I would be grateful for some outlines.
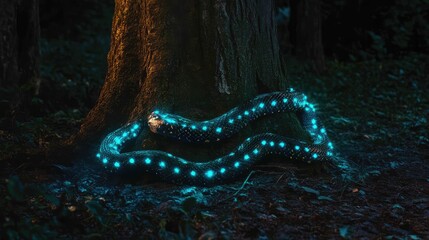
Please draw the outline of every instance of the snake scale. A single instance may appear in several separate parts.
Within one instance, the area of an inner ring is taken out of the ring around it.
[[[164,179],[175,183],[193,185],[201,185],[205,186],[225,183],[235,179],[239,176],[249,172],[252,166],[268,155],[273,154],[284,156],[293,159],[308,161],[325,161],[331,159],[333,155],[333,146],[328,137],[325,129],[317,117],[314,105],[308,102],[305,95],[291,90],[283,92],[275,92],[261,95],[241,105],[234,108],[220,116],[206,121],[194,121],[177,115],[156,111],[152,112],[149,116],[123,126],[107,135],[102,142],[97,156],[104,166],[112,170],[116,170],[123,167],[138,166],[146,173],[156,174]],[[312,142],[307,143],[275,134],[269,133],[258,134],[247,139],[229,154],[207,162],[195,162],[186,160],[163,151],[153,150],[143,150],[127,152],[121,152],[125,143],[136,138],[147,123],[151,132],[170,138],[191,143],[207,143],[220,141],[233,135],[246,126],[252,121],[265,115],[274,114],[280,112],[295,112],[302,126],[310,135]],[[338,167],[344,169],[348,168],[347,162],[337,162]]]

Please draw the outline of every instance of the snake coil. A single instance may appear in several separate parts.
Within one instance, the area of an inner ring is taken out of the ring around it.
[[[333,156],[333,146],[328,137],[325,129],[317,117],[314,105],[308,102],[306,96],[291,89],[287,92],[275,92],[261,95],[231,110],[216,118],[210,120],[197,122],[177,115],[155,111],[150,114],[147,119],[140,119],[124,126],[108,134],[102,142],[97,156],[101,161],[103,165],[113,170],[126,166],[140,166],[145,172],[158,174],[164,179],[177,183],[196,185],[210,185],[219,184],[236,179],[237,175],[241,175],[249,171],[254,164],[270,154],[275,154],[306,161],[327,161]],[[163,151],[151,150],[144,150],[128,152],[121,152],[125,142],[135,139],[142,130],[146,121],[151,132],[171,138],[192,143],[199,142],[207,143],[220,141],[231,136],[254,120],[265,115],[279,112],[295,112],[302,126],[311,136],[312,142],[307,143],[275,134],[265,133],[253,136],[247,139],[231,153],[208,162],[192,162]],[[349,167],[346,162],[337,162],[338,167],[345,170]]]

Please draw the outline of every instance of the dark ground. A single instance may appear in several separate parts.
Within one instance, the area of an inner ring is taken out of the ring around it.
[[[428,136],[429,96],[429,56],[410,54],[400,59],[349,63],[331,61],[327,72],[322,75],[315,75],[305,66],[292,59],[287,60],[288,77],[296,88],[307,93],[313,102],[318,102],[318,108],[339,155],[355,163],[363,180],[347,183],[336,180],[330,174],[311,171],[312,167],[304,167],[294,163],[285,165],[277,163],[257,167],[247,180],[213,188],[185,187],[159,183],[143,183],[139,181],[122,181],[117,177],[107,174],[98,166],[92,163],[93,157],[77,160],[74,166],[61,163],[61,159],[44,159],[43,152],[53,144],[68,137],[78,129],[82,115],[70,116],[73,110],[52,114],[22,124],[19,133],[0,131],[0,137],[2,157],[0,211],[1,238],[27,238],[40,239],[55,238],[68,239],[75,238],[84,239],[125,238],[208,239],[212,238],[289,239],[327,238],[376,239],[429,239],[429,141]]]

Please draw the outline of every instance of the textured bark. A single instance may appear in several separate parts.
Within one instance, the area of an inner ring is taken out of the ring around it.
[[[0,88],[3,89],[1,100],[1,108],[0,117],[3,116],[9,117],[10,122],[14,122],[13,120],[20,111],[27,107],[32,95],[37,93],[37,82],[39,74],[39,42],[40,34],[38,0],[11,0],[7,1],[3,0],[0,3],[0,58]]]
[[[117,0],[112,27],[111,46],[108,58],[108,73],[97,103],[87,116],[73,143],[93,141],[98,144],[104,134],[128,121],[146,116],[155,109],[171,112],[195,119],[205,119],[214,117],[245,101],[261,93],[282,90],[286,88],[284,73],[280,59],[274,18],[273,1],[241,0],[219,0],[215,1],[197,0],[174,1],[166,0]],[[263,123],[257,123],[227,143],[213,144],[209,146],[192,146],[166,140],[146,132],[142,135],[143,147],[167,150],[185,157],[210,157],[231,149],[230,146],[244,140],[243,135],[267,130],[267,127],[281,122],[282,129],[278,131],[297,136],[303,135],[293,116],[286,114],[284,116],[264,119]],[[193,154],[198,150],[202,155]],[[285,124],[282,119],[290,124]]]
[[[298,58],[309,61],[313,64],[314,69],[318,72],[325,70],[325,59],[322,41],[322,21],[321,0],[291,0],[292,10],[293,17],[296,22],[296,27],[295,32],[296,36],[295,45],[295,52]]]

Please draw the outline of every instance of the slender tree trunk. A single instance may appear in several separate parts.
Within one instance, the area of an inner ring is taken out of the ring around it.
[[[273,8],[273,1],[241,0],[187,0],[181,1],[159,0],[136,0],[130,1],[116,0],[115,12],[112,26],[111,47],[108,56],[108,73],[99,98],[94,108],[89,112],[73,142],[93,142],[98,144],[106,133],[129,121],[146,116],[156,108],[195,119],[205,119],[212,118],[261,93],[286,89],[283,66],[280,59]],[[279,126],[278,131],[292,136],[304,136],[293,114],[284,114],[255,124],[235,138],[225,143],[196,146],[169,141],[146,132],[142,134],[143,147],[163,149],[196,160],[219,155],[223,152],[231,150],[231,146],[244,140],[243,135],[267,130],[267,126]],[[199,151],[201,155],[194,154]]]
[[[21,114],[28,105],[33,95],[38,93],[36,88],[39,74],[39,40],[40,36],[39,17],[38,0],[0,0],[0,7],[0,88],[2,92],[0,94],[0,117],[7,117],[9,123],[2,123],[10,128],[18,114]]]
[[[322,41],[322,21],[321,0],[291,0],[293,19],[293,23],[295,23],[295,53],[297,57],[303,60],[309,61],[313,64],[313,68],[318,72],[322,72],[325,68],[325,59]]]

